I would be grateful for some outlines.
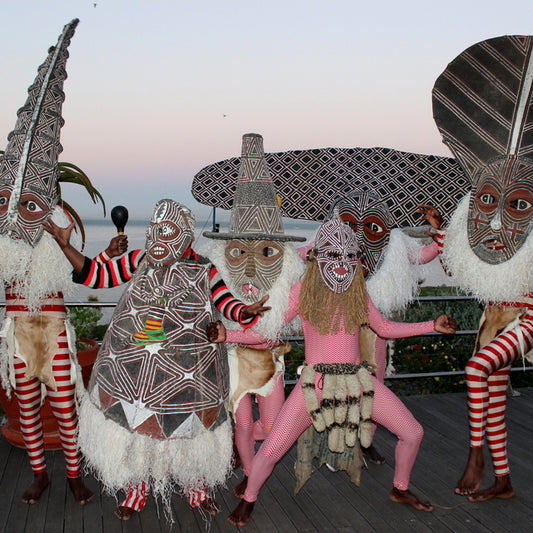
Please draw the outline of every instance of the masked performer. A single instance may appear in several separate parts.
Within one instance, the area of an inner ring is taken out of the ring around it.
[[[459,55],[436,81],[433,91],[433,107],[435,120],[445,143],[449,146],[472,183],[472,190],[458,206],[447,229],[443,242],[443,261],[460,286],[488,305],[482,318],[474,354],[466,366],[470,439],[470,450],[465,470],[454,492],[468,496],[471,501],[514,497],[507,454],[507,437],[505,421],[506,394],[511,364],[530,350],[533,344],[533,312],[531,264],[533,241],[530,235],[533,212],[533,90],[533,38],[529,36],[503,36],[477,43]],[[495,473],[494,485],[480,491],[485,468],[482,450],[486,439]]]
[[[118,303],[94,366],[88,393],[83,398],[80,408],[79,446],[107,491],[114,493],[121,489],[127,489],[127,496],[115,513],[125,521],[144,507],[149,487],[164,500],[165,508],[169,512],[169,497],[174,487],[179,486],[193,507],[200,505],[210,513],[218,512],[215,502],[207,496],[225,480],[230,468],[232,449],[231,423],[226,412],[228,377],[225,349],[207,341],[205,328],[215,315],[215,306],[228,319],[239,321],[242,326],[254,325],[257,315],[268,309],[262,305],[268,296],[248,307],[229,293],[216,269],[206,260],[195,253],[191,247],[194,237],[194,217],[187,207],[166,198],[157,203],[147,233],[146,251],[135,250],[116,261],[101,263],[84,257],[67,244],[63,250],[76,270],[75,280],[92,287],[115,286],[131,278],[129,285]]]
[[[300,278],[303,273],[303,264],[290,241],[304,241],[304,237],[285,235],[273,183],[265,160],[262,137],[257,134],[245,134],[243,138],[241,165],[237,183],[228,233],[208,232],[203,234],[213,240],[206,253],[218,269],[232,293],[248,303],[255,303],[268,293],[270,307],[274,310],[260,318],[254,328],[268,339],[269,343],[252,347],[235,344],[228,345],[228,352],[230,371],[230,406],[235,422],[234,431],[236,448],[243,468],[244,480],[234,488],[235,495],[242,498],[255,451],[255,440],[264,440],[285,400],[284,385],[284,353],[290,349],[290,345],[279,341],[280,335],[296,334],[294,323],[284,327],[284,316],[287,309],[290,289]],[[254,422],[252,407],[252,393],[256,397],[259,409],[259,418]],[[239,325],[234,322],[224,321],[226,328],[236,329]]]
[[[19,110],[17,123],[0,163],[0,239],[2,252],[0,260],[0,278],[4,282],[6,298],[6,314],[1,333],[2,383],[9,396],[14,389],[20,408],[20,423],[34,478],[32,485],[23,493],[22,500],[27,503],[35,503],[49,483],[44,452],[43,432],[40,411],[44,393],[48,395],[53,413],[59,425],[61,445],[64,451],[68,483],[76,501],[85,505],[93,496],[81,481],[80,456],[76,447],[77,417],[75,403],[76,381],[82,387],[81,374],[76,362],[75,337],[68,321],[63,295],[73,291],[71,267],[52,238],[43,231],[43,222],[53,219],[60,225],[68,225],[67,217],[58,203],[57,182],[59,176],[58,157],[62,150],[59,140],[63,120],[61,112],[64,95],[62,88],[66,75],[65,66],[68,55],[67,49],[78,22],[74,20],[64,28],[56,46],[51,48],[45,62],[40,66],[35,82],[29,89],[26,104]]]
[[[376,307],[386,316],[404,308],[416,296],[419,286],[419,273],[412,268],[412,264],[426,264],[438,256],[438,244],[434,242],[424,247],[420,246],[417,240],[406,235],[400,228],[396,228],[386,202],[373,190],[357,190],[337,199],[330,208],[328,219],[338,217],[354,231],[360,249],[362,266],[369,294]],[[374,362],[376,378],[384,383],[387,367],[387,339],[377,336],[370,328],[366,327],[361,330],[361,348],[369,353],[364,359]],[[363,448],[363,452],[368,459],[377,464],[383,464],[385,460],[372,444],[367,448]],[[433,227],[440,227],[442,220],[437,210],[423,210],[424,218],[430,221]]]
[[[359,348],[359,328],[368,323],[380,336],[387,338],[420,335],[434,331],[453,334],[456,322],[443,314],[434,321],[412,324],[390,322],[383,317],[367,297],[362,269],[358,265],[359,249],[353,232],[337,218],[323,224],[317,233],[313,255],[315,260],[309,263],[304,280],[291,289],[289,310],[285,318],[289,320],[300,314],[306,345],[305,367],[301,377],[282,408],[271,431],[254,458],[244,497],[228,519],[233,525],[242,526],[247,523],[260,489],[281,457],[288,451],[302,432],[313,424],[318,431],[329,430],[329,441],[339,450],[346,446],[357,446],[359,441],[359,427],[362,446],[370,441],[371,419],[381,424],[398,436],[394,481],[390,497],[394,501],[409,504],[420,510],[433,511],[431,504],[421,501],[409,489],[409,479],[423,435],[423,428],[395,395],[366,370],[368,365],[361,364]],[[251,331],[250,341],[255,337],[259,341],[262,337]],[[209,329],[213,339],[221,340],[223,335],[218,337]],[[232,341],[231,331],[227,331],[227,340]],[[336,403],[339,409],[331,409]],[[323,395],[325,401],[319,406]]]

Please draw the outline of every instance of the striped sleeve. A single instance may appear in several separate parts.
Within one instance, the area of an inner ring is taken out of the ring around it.
[[[249,306],[232,295],[219,273],[217,269],[213,266],[210,271],[210,284],[212,299],[215,306],[223,315],[227,319],[237,322],[242,326],[247,328],[253,326],[258,320],[260,316],[242,319],[241,316],[243,310]]]
[[[144,256],[144,250],[138,249],[130,252],[116,259],[113,259],[103,263],[95,259],[91,260],[86,256],[84,265],[81,272],[72,274],[74,282],[82,284],[91,288],[111,288],[125,283],[131,279],[140,262]]]
[[[440,229],[436,231],[435,243],[436,242],[437,243],[438,251],[439,254],[441,254],[443,250],[445,235],[445,231],[444,229]]]

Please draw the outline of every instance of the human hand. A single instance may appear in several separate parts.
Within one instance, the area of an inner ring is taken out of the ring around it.
[[[206,333],[209,341],[213,343],[220,343],[226,341],[226,329],[222,322],[219,319],[218,321],[209,323],[206,328]]]
[[[456,332],[457,328],[457,324],[456,320],[446,315],[439,315],[434,321],[434,330],[441,333],[448,334],[452,334]]]
[[[419,209],[415,212],[422,214],[422,219],[427,221],[434,229],[440,229],[443,223],[443,219],[441,215],[437,209],[432,206],[428,204],[419,204]]]
[[[107,257],[113,258],[121,255],[127,251],[128,247],[128,239],[127,235],[118,235],[113,237],[110,242],[105,252],[109,256]]]
[[[272,308],[262,305],[269,299],[269,295],[265,295],[260,301],[254,303],[243,309],[242,314],[242,319],[247,319],[256,316],[256,315],[263,316],[264,312],[269,310]]]
[[[44,230],[48,232],[57,243],[61,249],[65,249],[69,245],[70,237],[72,231],[75,225],[74,221],[67,228],[62,228],[56,225],[51,219],[47,219],[43,224]]]

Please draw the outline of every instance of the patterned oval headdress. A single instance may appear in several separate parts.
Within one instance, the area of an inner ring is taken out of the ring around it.
[[[433,91],[433,114],[444,143],[448,145],[474,185],[481,168],[497,158],[511,156],[533,160],[533,122],[532,105],[533,59],[532,54],[533,36],[503,36],[483,41],[471,46],[450,63],[436,81]]]
[[[24,190],[30,190],[51,211],[57,203],[57,181],[59,176],[58,157],[62,150],[60,142],[60,130],[64,123],[61,113],[64,99],[63,83],[67,76],[65,66],[69,54],[67,50],[79,20],[75,19],[64,27],[56,46],[50,48],[45,62],[39,67],[37,77],[28,90],[28,97],[24,106],[18,110],[15,128],[8,136],[8,144],[4,154],[0,159],[0,186],[11,191],[7,211],[0,216],[0,234],[11,234],[16,226],[20,226],[18,231],[32,246],[38,241],[42,232],[41,220],[37,223],[29,223],[19,220],[19,204]]]

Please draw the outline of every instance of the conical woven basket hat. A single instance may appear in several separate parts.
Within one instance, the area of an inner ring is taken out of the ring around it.
[[[305,241],[305,237],[285,235],[284,231],[281,214],[273,182],[266,163],[262,135],[251,133],[243,136],[241,161],[236,186],[228,233],[210,232],[204,232],[203,235],[210,238],[227,240],[236,239],[271,240],[284,241]]]

